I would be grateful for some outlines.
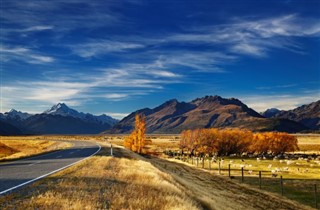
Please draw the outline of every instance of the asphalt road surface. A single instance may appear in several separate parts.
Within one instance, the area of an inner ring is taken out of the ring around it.
[[[2,195],[25,185],[33,182],[49,175],[64,169],[99,152],[101,148],[100,146],[92,142],[82,141],[70,141],[73,145],[72,147],[64,150],[57,151],[42,155],[10,162],[4,164],[0,164],[0,195]]]

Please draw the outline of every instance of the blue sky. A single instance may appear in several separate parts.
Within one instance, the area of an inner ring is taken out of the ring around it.
[[[80,111],[97,114],[106,113],[119,119],[132,111],[146,107],[154,107],[169,99],[176,98],[181,101],[187,101],[207,95],[219,95],[227,98],[236,97],[259,112],[271,107],[288,109],[320,99],[320,0],[258,0],[193,0],[125,0],[121,1],[113,0],[56,0],[52,1],[40,0],[1,0],[1,95],[1,113],[13,108],[33,113],[40,113],[60,101]]]

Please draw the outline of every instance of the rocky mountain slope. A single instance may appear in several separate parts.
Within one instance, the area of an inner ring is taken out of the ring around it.
[[[293,121],[298,122],[313,130],[320,130],[320,100],[317,101],[309,104],[303,105],[292,110],[285,111],[281,111],[274,116],[273,117],[277,118],[293,120]]]
[[[267,119],[243,103],[239,100],[234,98],[226,99],[219,96],[207,96],[202,98],[198,98],[190,102],[179,102],[175,99],[168,101],[161,105],[153,109],[146,108],[132,113],[117,124],[110,130],[107,132],[114,133],[128,133],[133,129],[134,121],[134,116],[138,113],[146,115],[147,133],[179,133],[183,130],[188,129],[203,128],[218,127],[216,128],[235,127],[245,128],[256,131],[265,131],[274,130],[292,132],[297,132],[307,129],[306,127],[296,122],[284,119]]]

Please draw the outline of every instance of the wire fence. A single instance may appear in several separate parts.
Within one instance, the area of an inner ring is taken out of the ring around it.
[[[184,156],[180,156],[174,157],[199,168],[204,169],[216,174],[228,177],[236,182],[247,184],[259,189],[275,193],[293,200],[295,200],[301,203],[312,207],[316,209],[320,209],[320,197],[319,193],[320,183],[320,172],[318,179],[302,179],[286,178],[279,173],[268,170],[254,170],[246,169],[245,165],[242,167],[233,167],[233,164],[227,163],[222,159],[216,160],[212,160],[212,158],[207,158]]]

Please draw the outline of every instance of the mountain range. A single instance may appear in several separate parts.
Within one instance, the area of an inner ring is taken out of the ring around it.
[[[0,134],[4,135],[19,134],[96,134],[109,129],[119,121],[105,114],[97,116],[87,113],[82,113],[70,108],[64,103],[58,103],[42,113],[33,115],[26,113],[21,112],[13,109],[3,114],[0,113],[0,123],[1,127]]]
[[[217,128],[236,127],[249,129],[255,131],[272,131],[299,132],[314,129],[320,130],[316,125],[319,125],[319,107],[320,101],[316,102],[312,105],[305,105],[302,112],[300,107],[297,110],[286,111],[286,115],[282,115],[278,117],[272,115],[267,117],[260,114],[243,103],[239,100],[234,98],[226,99],[219,96],[207,96],[202,98],[198,98],[190,102],[178,102],[176,99],[170,100],[159,106],[153,109],[145,108],[132,113],[115,125],[112,129],[106,132],[113,133],[128,133],[133,129],[134,121],[134,116],[137,114],[144,114],[146,117],[147,133],[179,133],[185,129],[208,128],[214,127]],[[296,113],[294,118],[287,118],[291,112]],[[297,117],[303,113],[303,117]],[[310,115],[311,119],[308,118]]]
[[[207,96],[187,102],[180,102],[175,99],[170,100],[152,109],[146,108],[133,112],[119,122],[119,121],[106,115],[97,116],[87,113],[82,113],[70,108],[65,103],[58,103],[42,113],[33,115],[17,111],[13,109],[3,114],[0,113],[0,135],[7,135],[32,134],[85,134],[112,133],[116,134],[123,133],[128,133],[132,131],[134,127],[135,114],[144,114],[146,117],[147,133],[179,133],[185,129],[206,128],[214,127],[219,128],[235,127],[249,129],[255,131],[282,131],[287,132],[320,131],[320,101],[301,106],[295,109],[286,111],[273,108],[269,109],[261,114],[250,108],[239,100],[234,98],[227,99],[219,96]]]

